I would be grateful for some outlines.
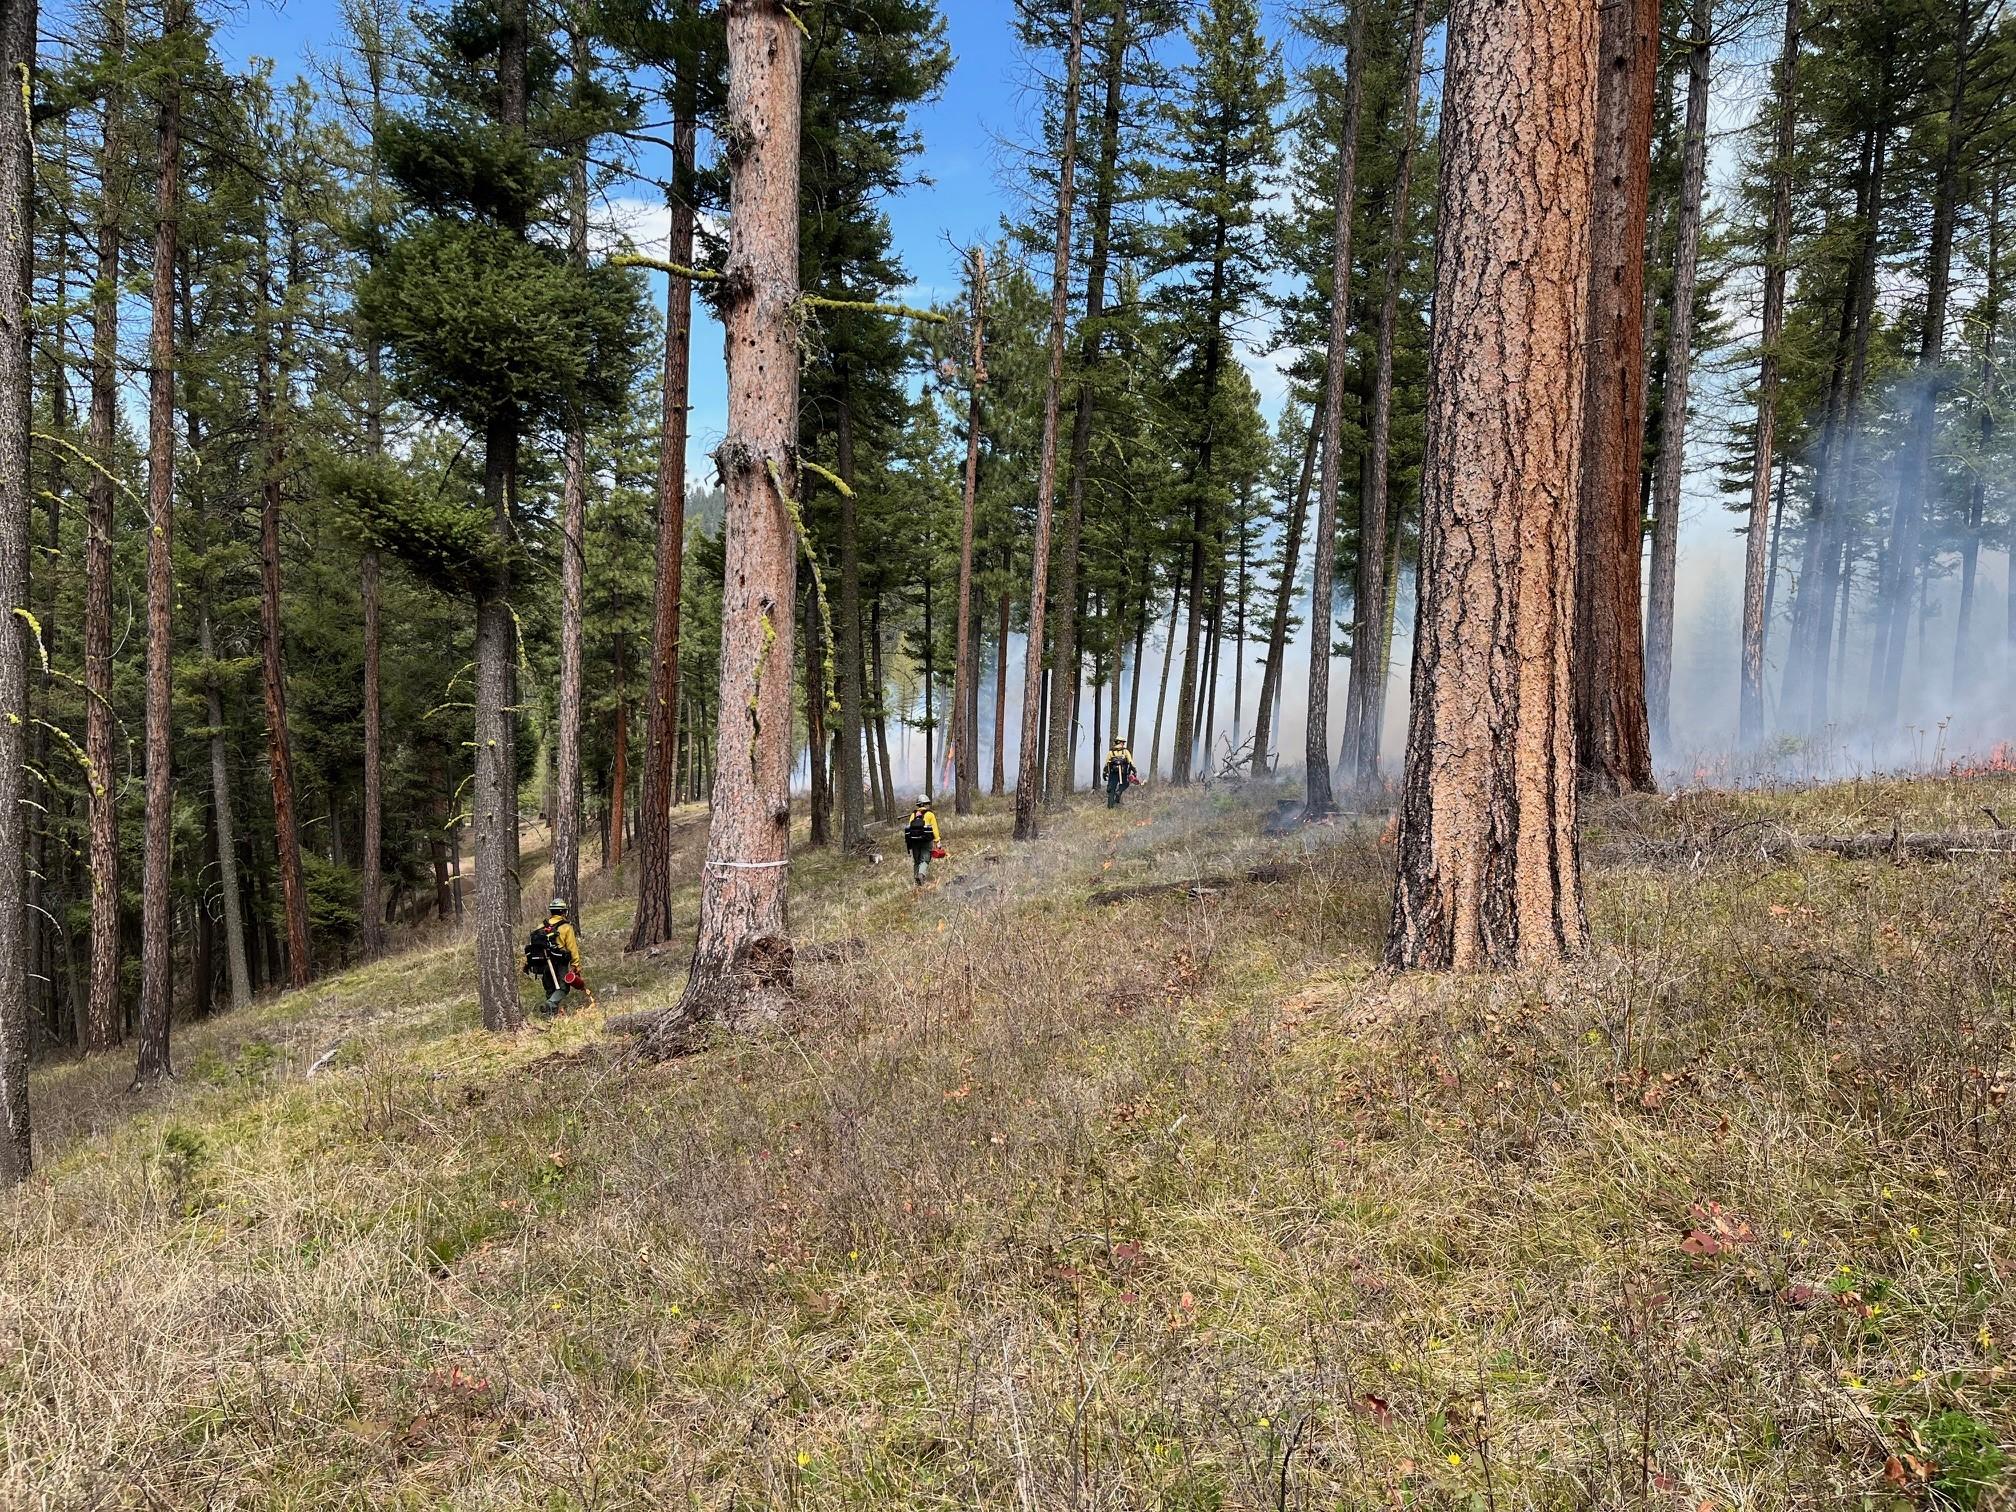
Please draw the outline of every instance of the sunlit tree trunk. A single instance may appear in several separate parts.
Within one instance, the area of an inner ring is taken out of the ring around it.
[[[1164,722],[1171,671],[1175,658],[1175,638],[1184,597],[1180,576],[1172,570],[1170,591],[1171,599],[1170,619],[1163,652],[1148,772],[1151,777],[1159,777]]]
[[[216,842],[216,862],[224,925],[227,980],[232,1010],[248,1006],[252,991],[247,952],[238,857],[238,834],[230,779],[225,721],[211,619],[211,588],[206,579],[199,592],[199,649],[207,674],[204,680],[205,712],[209,728],[208,749],[211,785],[211,810]],[[196,348],[196,324],[190,290],[189,259],[185,251],[178,273],[181,291],[179,316],[186,350]],[[206,557],[212,548],[209,496],[199,477],[194,500],[200,536],[199,549]],[[203,434],[196,410],[191,405],[183,412],[188,449],[194,457],[202,454]]]
[[[807,738],[809,844],[822,848],[830,844],[831,786],[827,763],[827,713],[825,656],[826,651],[815,593],[808,570],[799,584],[805,671],[804,689]]]
[[[1645,239],[1659,33],[1658,0],[1632,0],[1600,9],[1595,189],[1590,225],[1589,335],[1592,345],[1585,398],[1574,648],[1575,714],[1582,782],[1593,792],[1649,790],[1653,783],[1646,700],[1644,643],[1640,601],[1642,526],[1640,483],[1645,404],[1643,336]]]
[[[971,252],[971,360],[958,593],[958,621],[951,739],[955,780],[955,813],[962,816],[973,813],[977,772],[973,748],[976,732],[970,709],[978,677],[978,650],[973,611],[973,561],[982,417],[982,394],[986,379],[985,356],[986,269],[984,249],[976,245]]]
[[[892,822],[898,815],[887,729],[886,701],[887,687],[883,665],[883,638],[879,592],[871,605],[869,631],[870,670],[872,681],[870,731],[879,761],[873,775],[876,783],[878,815],[883,822]]]
[[[1696,286],[1705,187],[1713,0],[1694,0],[1691,15],[1685,136],[1659,450],[1654,483],[1650,591],[1645,630],[1648,717],[1653,741],[1663,748],[1669,740],[1677,581],[1677,551],[1692,369]]]
[[[106,73],[102,136],[97,157],[99,184],[87,440],[94,464],[88,477],[85,540],[85,740],[91,897],[89,967],[82,1039],[86,1051],[108,1050],[123,1039],[124,1017],[119,999],[121,970],[120,861],[113,696],[112,635],[113,540],[117,525],[118,357],[121,262],[121,177],[126,156],[120,127],[125,104],[120,83],[125,65],[124,5],[115,3],[105,6],[106,38],[103,55]]]
[[[259,398],[265,475],[261,484],[260,539],[262,689],[267,731],[267,751],[286,938],[286,960],[290,985],[298,989],[308,984],[311,974],[307,894],[300,852],[292,744],[287,722],[281,595],[280,517],[283,500],[285,367],[291,353],[288,318],[280,312],[277,339],[271,325],[275,313],[284,311],[295,283],[290,252],[287,281],[276,301],[270,279],[265,287],[269,313],[260,365]]]
[[[1056,666],[1075,676],[1082,641],[1079,622],[1080,546],[1083,529],[1086,474],[1092,433],[1097,372],[1100,360],[1119,158],[1122,102],[1131,23],[1127,5],[1115,5],[1106,29],[1098,72],[1103,88],[1097,155],[1093,162],[1085,314],[1079,329],[1078,385],[1075,399],[1064,528],[1057,555],[1056,618],[1051,633]],[[1060,718],[1052,727],[1048,752],[1048,804],[1059,808],[1075,787],[1072,758],[1077,722]]]
[[[1784,36],[1777,66],[1774,93],[1775,124],[1770,237],[1765,266],[1751,497],[1746,545],[1739,709],[1739,741],[1744,749],[1754,750],[1764,742],[1764,671],[1771,583],[1767,570],[1767,521],[1772,520],[1771,493],[1777,428],[1784,304],[1790,239],[1792,158],[1794,148],[1796,68],[1800,46],[1800,0],[1786,0]],[[1776,528],[1770,544],[1775,556]]]
[[[1322,442],[1317,531],[1314,542],[1310,618],[1312,635],[1308,679],[1305,751],[1306,814],[1316,818],[1335,810],[1329,761],[1328,716],[1337,521],[1344,462],[1343,416],[1348,348],[1353,208],[1356,196],[1357,153],[1364,77],[1365,2],[1357,0],[1352,7],[1347,44],[1347,70],[1333,207],[1333,251],[1331,305],[1322,419]]]
[[[1454,0],[1448,26],[1435,303],[1423,485],[1422,601],[1415,644],[1413,705],[1398,831],[1398,871],[1386,959],[1397,968],[1467,968],[1549,964],[1586,944],[1578,855],[1576,758],[1571,669],[1595,161],[1598,4],[1593,0]]]
[[[639,829],[638,903],[627,948],[635,952],[672,939],[670,814],[674,763],[673,733],[679,724],[681,605],[692,323],[691,280],[677,273],[668,274],[666,345],[657,482],[657,532],[650,659],[646,670],[645,767]],[[679,267],[691,266],[695,240],[695,159],[697,139],[697,84],[690,59],[679,60],[675,80],[673,181],[668,200],[670,223],[669,260]]]
[[[1273,770],[1273,722],[1285,660],[1286,643],[1294,596],[1294,587],[1321,424],[1312,416],[1294,495],[1290,503],[1284,538],[1281,574],[1275,590],[1271,628],[1257,705],[1251,770],[1255,775]]]
[[[792,510],[798,482],[800,31],[782,0],[727,0],[728,134],[732,180],[729,241],[720,306],[728,365],[728,432],[716,456],[727,496],[719,710],[711,820],[696,943],[680,1008],[647,1042],[660,1055],[680,1047],[692,1026],[717,1020],[733,1031],[765,1028],[783,1021],[794,998],[788,900],[796,555]]]
[[[999,595],[997,604],[996,663],[993,757],[989,791],[991,796],[1001,797],[1005,790],[1005,756],[1007,737],[1007,687],[1011,620],[1011,602],[1009,592],[1004,588]],[[1012,550],[1004,570],[1012,572]],[[2016,625],[2016,609],[2012,609],[2012,625]]]
[[[484,1026],[493,1030],[515,1030],[524,1024],[515,963],[520,901],[516,754],[516,621],[509,602],[512,589],[511,553],[521,417],[509,406],[491,415],[484,434],[484,499],[493,537],[495,558],[477,595],[475,650],[476,671],[475,768],[472,795],[476,882],[476,938],[478,997]],[[499,85],[500,123],[509,136],[524,132],[527,116],[527,67],[526,0],[505,0],[500,7]]]
[[[1955,647],[1951,686],[1956,692],[1966,686],[1979,552],[1985,518],[1987,487],[1986,475],[1995,435],[1995,407],[2000,393],[1996,363],[1997,331],[2001,317],[2002,279],[2000,268],[2002,180],[1998,171],[1991,181],[1986,219],[1987,254],[1985,271],[1986,288],[1979,318],[1983,332],[1976,399],[1979,432],[1978,455],[1970,486],[1964,533],[1962,539],[1962,585],[1956,615]],[[2016,554],[2012,554],[2012,568],[2016,568]]]
[[[1400,123],[1403,134],[1392,193],[1393,207],[1376,344],[1375,369],[1365,497],[1362,505],[1351,673],[1358,712],[1356,750],[1344,753],[1354,787],[1362,797],[1371,797],[1381,785],[1379,766],[1386,676],[1385,631],[1389,613],[1388,534],[1394,531],[1389,509],[1394,347],[1398,322],[1398,298],[1408,240],[1408,216],[1415,151],[1421,65],[1427,17],[1426,0],[1413,0],[1405,78],[1405,112]],[[1376,653],[1360,654],[1361,649],[1377,646]]]
[[[561,603],[559,683],[557,700],[555,795],[552,811],[552,894],[567,901],[578,919],[582,814],[581,747],[587,459],[586,424],[577,417],[570,425],[564,440],[561,504]],[[567,187],[568,257],[577,269],[586,269],[588,246],[588,140],[584,135],[575,144],[569,160]],[[588,38],[578,9],[570,19],[573,83],[576,99],[584,98],[591,80]]]
[[[385,914],[382,892],[383,737],[380,661],[382,648],[380,560],[376,547],[365,547],[360,562],[363,646],[362,732],[362,853],[360,859],[360,944],[364,960],[376,959],[386,949]],[[367,455],[375,462],[384,456],[383,347],[369,331],[362,332],[365,366],[364,430]],[[363,53],[370,93],[372,143],[374,150],[383,109],[385,58],[383,33],[374,27]],[[373,215],[376,211],[379,185],[375,157],[369,187]]]
[[[144,823],[142,985],[134,1087],[148,1086],[171,1078],[170,1023],[172,1004],[172,659],[175,352],[174,318],[181,134],[181,85],[179,61],[173,63],[161,85],[155,195],[156,231],[151,309],[147,576],[147,644],[145,736],[146,798]],[[168,0],[163,20],[163,42],[172,60],[187,22],[186,0]]]
[[[1942,372],[1954,236],[1964,178],[1960,160],[1970,137],[1965,117],[1973,48],[1973,7],[1970,0],[1961,0],[1954,13],[1952,91],[1944,125],[1945,142],[1933,188],[1931,232],[1911,423],[1899,476],[1888,554],[1888,570],[1876,599],[1877,641],[1871,680],[1871,713],[1880,724],[1894,722],[1900,705],[1907,634],[1916,592],[1938,403],[1946,381]]]
[[[1063,363],[1070,280],[1072,214],[1084,24],[1084,0],[1073,0],[1066,51],[1066,76],[1061,111],[1061,136],[1048,349],[1048,366],[1038,478],[1021,732],[1016,790],[1014,835],[1017,840],[1036,839],[1040,829],[1037,811],[1042,783],[1039,739],[1045,646],[1045,612],[1057,468]]]
[[[843,486],[839,499],[840,591],[835,630],[838,647],[838,694],[842,734],[836,778],[839,794],[841,845],[849,852],[859,851],[866,845],[866,814],[864,794],[864,740],[868,738],[866,657],[857,510],[852,484],[854,469],[851,384],[844,355],[836,358],[838,389],[836,404],[836,463]],[[876,787],[873,750],[867,752],[866,787]]]
[[[20,1182],[32,1171],[32,1148],[28,1074],[34,1000],[21,978],[26,939],[26,741],[29,724],[29,649],[33,639],[28,552],[34,497],[30,481],[32,351],[29,310],[32,288],[34,173],[30,115],[36,59],[36,7],[32,0],[0,0],[0,66],[20,98],[0,118],[0,259],[0,614],[5,616],[0,632],[0,962],[7,962],[12,986],[0,1008],[0,1188]]]

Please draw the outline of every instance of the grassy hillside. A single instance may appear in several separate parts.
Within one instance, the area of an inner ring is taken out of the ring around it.
[[[2016,902],[2007,856],[1923,864],[1755,859],[1760,834],[1980,825],[1983,805],[2016,818],[2016,778],[2001,776],[1622,804],[1591,816],[1593,958],[1546,978],[1394,978],[1376,969],[1390,866],[1375,831],[1343,825],[1265,839],[1270,793],[1073,809],[1038,849],[1011,847],[1003,809],[951,828],[943,881],[916,897],[895,841],[879,866],[805,854],[793,874],[799,940],[867,944],[806,968],[803,1034],[637,1067],[590,1013],[508,1040],[479,1029],[465,945],[449,942],[181,1032],[179,1084],[152,1102],[125,1096],[126,1060],[53,1066],[36,1077],[42,1174],[0,1207],[0,1503],[10,1506],[607,1508],[712,1507],[1993,1507],[2013,1495],[2011,1075]],[[583,921],[604,1012],[651,1008],[676,996],[685,956],[621,961],[628,911],[614,885]],[[1094,888],[1286,860],[1288,881],[1091,907]]]

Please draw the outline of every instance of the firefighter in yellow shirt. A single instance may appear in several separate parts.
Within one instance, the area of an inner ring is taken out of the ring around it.
[[[940,826],[928,795],[919,794],[904,831],[905,842],[913,863],[913,880],[919,888],[928,881],[930,861],[944,857]]]
[[[549,1017],[562,1012],[570,991],[578,987],[586,993],[578,935],[570,921],[568,905],[563,898],[551,900],[546,921],[532,931],[527,942],[524,970],[526,975],[534,977],[547,992],[544,1009]]]

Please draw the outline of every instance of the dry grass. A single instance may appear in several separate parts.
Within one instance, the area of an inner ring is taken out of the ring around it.
[[[800,939],[867,939],[864,956],[808,968],[806,1031],[641,1070],[623,1063],[589,1014],[508,1042],[479,1030],[459,945],[372,968],[184,1034],[180,1085],[138,1108],[115,1091],[124,1065],[54,1066],[37,1078],[44,1174],[0,1211],[0,1501],[10,1506],[407,1507],[1792,1507],[2004,1505],[2016,1415],[2002,1354],[2011,1329],[2011,994],[2016,908],[2006,857],[1908,867],[1829,860],[1608,869],[1590,879],[1599,949],[1574,971],[1529,979],[1391,978],[1375,969],[1388,866],[1370,831],[1259,839],[1265,795],[1185,801],[1159,792],[1118,816],[1075,808],[1040,849],[1013,849],[1001,810],[953,827],[946,879],[915,897],[894,840],[878,867],[809,854],[796,869]],[[1620,805],[1591,817],[1595,841],[1768,819],[1816,829],[1968,824],[1984,802],[2016,814],[2016,781],[1999,777]],[[652,1007],[677,993],[681,957],[614,962],[628,909],[612,897],[585,918],[606,1008]],[[1295,883],[1087,909],[1093,888],[1302,855]]]

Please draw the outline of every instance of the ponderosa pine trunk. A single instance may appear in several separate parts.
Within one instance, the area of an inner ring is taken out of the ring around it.
[[[360,952],[367,963],[383,954],[386,944],[386,910],[382,874],[382,714],[380,666],[382,641],[379,560],[377,548],[365,548],[359,563],[363,629],[362,744],[363,748],[360,877]],[[397,908],[396,888],[392,908]]]
[[[628,810],[629,725],[627,703],[623,694],[623,666],[619,641],[617,667],[618,695],[613,721],[612,758],[609,801],[610,811],[610,832],[607,866],[612,869],[619,868],[626,852],[625,828]]]
[[[1335,811],[1329,759],[1328,728],[1336,539],[1343,466],[1343,417],[1348,350],[1352,228],[1364,70],[1365,0],[1354,0],[1349,27],[1347,68],[1333,206],[1333,248],[1331,306],[1321,420],[1322,441],[1317,530],[1314,543],[1310,618],[1312,637],[1309,665],[1305,738],[1305,816],[1319,818]]]
[[[1216,448],[1215,405],[1225,354],[1224,332],[1214,313],[1214,326],[1205,338],[1199,406],[1203,428],[1189,480],[1193,503],[1190,518],[1185,652],[1178,692],[1177,713],[1171,778],[1174,785],[1187,786],[1197,763],[1195,747],[1201,715],[1201,677],[1209,652],[1203,639],[1206,593],[1206,533],[1209,492]],[[1227,245],[1225,222],[1221,216],[1215,228],[1207,303],[1212,312],[1222,311]]]
[[[1770,234],[1765,264],[1751,498],[1746,543],[1739,707],[1739,743],[1745,751],[1760,748],[1765,737],[1764,670],[1768,624],[1767,521],[1771,520],[1772,479],[1777,430],[1784,306],[1790,239],[1796,73],[1800,42],[1800,0],[1786,0],[1784,33],[1774,86],[1775,121]]]
[[[221,685],[218,677],[211,614],[212,589],[206,577],[199,594],[199,649],[206,672],[204,686],[211,788],[211,811],[216,839],[216,861],[224,924],[226,963],[231,1007],[234,1011],[250,1004],[252,992],[244,923],[234,802],[232,795]],[[187,255],[178,269],[183,340],[186,350],[196,349],[197,335]],[[207,489],[202,488],[199,472],[193,500],[200,537],[198,550],[207,557],[213,545]],[[203,432],[196,409],[190,405],[183,414],[189,455],[202,456]]]
[[[1131,751],[1137,740],[1142,661],[1144,656],[1148,616],[1148,602],[1145,593],[1142,602],[1135,613],[1132,661],[1127,702],[1127,717],[1124,733]],[[1116,711],[1114,734],[1123,734]]]
[[[725,330],[729,397],[728,432],[716,456],[727,497],[719,709],[711,819],[695,949],[679,1008],[647,1042],[647,1053],[665,1054],[682,1046],[692,1026],[719,1021],[732,1032],[763,1029],[784,1022],[795,999],[788,905],[792,677],[797,553],[790,503],[798,489],[800,41],[798,24],[781,0],[727,0],[727,140],[731,178],[730,233],[719,308]]]
[[[267,730],[267,752],[286,937],[286,961],[290,986],[297,989],[307,986],[311,973],[306,886],[301,860],[291,739],[287,722],[281,596],[280,527],[285,467],[283,418],[285,367],[291,355],[290,322],[280,313],[277,340],[270,319],[261,356],[259,395],[264,473],[261,483],[260,540],[262,694]],[[290,252],[288,279],[276,303],[269,280],[265,288],[269,312],[284,311],[296,283]]]
[[[1320,432],[1320,421],[1312,415],[1295,491],[1291,501],[1284,540],[1281,573],[1275,593],[1271,626],[1261,685],[1257,700],[1255,732],[1251,768],[1255,776],[1273,770],[1273,723],[1285,662],[1286,642],[1294,595],[1294,584]]]
[[[20,98],[0,119],[0,245],[9,250],[0,260],[0,621],[0,854],[0,961],[7,962],[14,987],[0,1006],[0,1189],[22,1182],[33,1169],[28,1077],[34,1000],[21,979],[26,940],[26,738],[29,727],[29,646],[33,632],[28,559],[30,522],[35,502],[30,477],[32,350],[30,319],[34,197],[34,159],[30,121],[36,61],[36,6],[33,0],[0,0],[0,67]]]
[[[1376,344],[1365,496],[1362,503],[1351,675],[1358,714],[1356,750],[1343,753],[1353,786],[1362,801],[1375,797],[1381,787],[1380,756],[1386,676],[1385,631],[1389,612],[1388,534],[1394,530],[1389,503],[1394,350],[1398,321],[1398,294],[1404,270],[1427,11],[1425,0],[1412,0],[1401,143],[1395,171],[1392,215]],[[1375,654],[1360,654],[1360,648],[1377,646]]]
[[[583,626],[587,473],[587,439],[585,421],[577,416],[571,421],[564,439],[561,502],[561,609],[554,801],[552,808],[552,895],[566,900],[578,921],[582,816],[581,742],[583,715]],[[577,270],[586,269],[588,249],[588,141],[585,135],[576,141],[570,154],[567,182],[567,257]],[[591,63],[584,19],[577,9],[570,18],[572,85],[577,100],[584,100],[590,86]]]
[[[966,817],[974,812],[976,769],[973,747],[976,733],[970,710],[978,679],[978,649],[973,610],[974,545],[982,418],[982,395],[986,381],[984,328],[986,308],[986,268],[984,247],[974,246],[971,256],[971,360],[958,593],[958,614],[953,721],[951,732],[955,785],[955,814]]]
[[[869,646],[872,698],[870,728],[879,759],[871,775],[876,782],[878,815],[882,822],[893,822],[898,816],[897,804],[887,731],[886,696],[887,685],[883,665],[883,637],[880,614],[879,591],[870,605]]]
[[[1705,183],[1713,9],[1712,0],[1694,0],[1691,10],[1692,36],[1687,54],[1688,85],[1682,170],[1658,460],[1654,481],[1650,592],[1645,629],[1647,711],[1652,740],[1663,749],[1670,740],[1671,696],[1677,584],[1677,550],[1693,356],[1693,330]]]
[[[475,648],[476,675],[475,760],[472,792],[476,885],[476,944],[479,1005],[484,1026],[495,1031],[516,1031],[524,1022],[515,967],[517,936],[521,924],[516,759],[516,621],[510,602],[521,415],[508,403],[489,416],[484,433],[484,498],[495,554],[477,594]],[[528,46],[526,0],[504,0],[499,14],[499,122],[507,136],[521,136],[527,124]]]
[[[657,482],[657,533],[650,660],[647,675],[645,769],[639,831],[638,902],[628,949],[636,952],[672,939],[670,812],[676,754],[672,736],[678,725],[681,605],[692,320],[690,279],[673,272],[668,277],[666,345]],[[681,58],[675,83],[673,182],[667,201],[671,222],[668,260],[680,267],[690,266],[694,254],[698,85],[691,58]]]
[[[807,739],[809,843],[816,848],[830,845],[831,785],[826,760],[827,734],[826,653],[815,590],[808,569],[799,585],[801,632],[804,638],[804,681]]]
[[[1006,715],[1010,632],[1011,628],[1011,600],[1009,592],[1004,586],[997,599],[995,700],[993,755],[989,795],[999,797],[1005,793],[1005,761],[1007,737]],[[1012,575],[1012,547],[1004,551],[1004,582]],[[2012,608],[2012,626],[2016,626],[2016,608]],[[2012,631],[2012,639],[2016,639],[2016,631]]]
[[[1996,336],[2001,316],[2002,284],[2000,269],[2002,180],[1998,171],[1991,179],[1986,218],[1987,257],[1984,271],[1986,286],[1979,319],[1982,331],[1977,393],[1979,452],[1970,484],[1966,520],[1961,542],[1962,582],[1956,614],[1955,645],[1951,687],[1956,696],[1967,686],[1967,664],[1987,491],[1986,471],[1996,435],[1995,408],[2000,393],[1996,361]],[[2011,580],[2016,582],[2016,570],[2010,571]]]
[[[1172,571],[1170,591],[1171,603],[1170,620],[1163,651],[1148,771],[1151,778],[1159,777],[1164,722],[1171,671],[1175,657],[1175,641],[1183,599],[1181,581],[1176,571]]]
[[[1659,58],[1659,0],[1632,0],[1602,7],[1595,149],[1596,191],[1592,208],[1588,329],[1593,350],[1587,366],[1573,651],[1576,724],[1580,781],[1592,792],[1651,791],[1653,782],[1640,595],[1642,540],[1641,465],[1645,415],[1644,266],[1652,131]]]
[[[365,962],[379,958],[387,947],[382,872],[383,775],[382,646],[380,556],[376,546],[366,546],[360,559],[360,590],[362,605],[362,797],[360,874],[360,947]],[[365,364],[364,430],[367,457],[375,464],[383,459],[385,397],[382,344],[368,330],[361,332]],[[382,120],[385,61],[384,36],[374,31],[371,43],[362,49],[370,92],[373,163],[369,177],[369,203],[375,216],[381,189],[375,154],[379,125]]]
[[[187,17],[186,0],[168,0],[163,20],[163,42],[172,62],[161,83],[155,193],[156,229],[151,306],[149,432],[145,734],[146,789],[142,890],[142,982],[134,1088],[148,1087],[173,1077],[170,1046],[172,998],[172,657],[175,365],[174,286],[180,194],[181,80],[177,53]]]
[[[1019,840],[1036,839],[1041,831],[1037,812],[1042,782],[1039,739],[1045,650],[1045,616],[1059,442],[1062,376],[1069,295],[1074,182],[1084,26],[1084,0],[1072,0],[1066,55],[1066,75],[1061,111],[1061,137],[1048,346],[1048,362],[1039,463],[1021,730],[1016,788],[1014,837]]]
[[[1085,484],[1093,425],[1096,382],[1104,336],[1104,314],[1117,176],[1126,57],[1132,25],[1127,5],[1115,5],[1105,33],[1099,75],[1103,89],[1098,150],[1094,159],[1084,317],[1079,328],[1079,355],[1064,525],[1057,554],[1056,613],[1051,633],[1055,664],[1076,679],[1081,643],[1079,616],[1080,556],[1084,522]],[[1073,754],[1077,733],[1075,719],[1060,719],[1053,724],[1048,751],[1047,803],[1060,808],[1075,789]]]
[[[844,356],[838,358],[838,395],[836,405],[836,463],[843,486],[839,491],[840,600],[836,620],[841,740],[837,777],[842,848],[852,854],[866,847],[866,799],[864,795],[864,743],[868,738],[866,653],[858,530],[858,512],[852,486],[854,472],[851,383]],[[867,787],[877,788],[873,751],[868,751]]]
[[[1888,568],[1876,600],[1877,643],[1872,678],[1871,714],[1881,726],[1896,721],[1900,704],[1907,634],[1917,585],[1937,409],[1946,381],[1942,371],[1955,227],[1964,177],[1959,164],[1969,138],[1965,114],[1974,41],[1972,0],[1960,0],[1955,16],[1952,91],[1944,125],[1945,142],[1933,192],[1933,210],[1912,419],[1901,464],[1888,553]]]
[[[221,695],[214,672],[206,681],[205,696],[210,735],[208,740],[213,812],[218,836],[219,887],[222,895],[230,1004],[234,1010],[247,1006],[252,998],[237,860],[237,843]],[[215,665],[211,619],[206,607],[199,622],[200,648],[205,665]]]
[[[1576,748],[1571,670],[1595,162],[1598,7],[1595,0],[1453,0],[1446,47],[1436,288],[1423,479],[1422,603],[1415,641],[1413,703],[1397,840],[1397,877],[1386,960],[1397,968],[1464,969],[1550,964],[1586,945],[1577,835]]]
[[[121,953],[120,850],[117,796],[112,654],[113,539],[117,528],[118,360],[122,174],[125,157],[121,129],[125,59],[124,5],[106,5],[105,94],[98,171],[100,183],[92,305],[92,342],[87,440],[92,456],[86,504],[84,655],[90,885],[91,889],[89,971],[81,1040],[86,1051],[108,1050],[122,1041],[125,1023],[120,1000]]]
[[[1801,575],[1799,595],[1808,613],[1804,668],[1807,728],[1817,734],[1828,724],[1832,667],[1840,662],[1833,649],[1838,599],[1843,612],[1839,624],[1845,634],[1847,579],[1852,566],[1853,530],[1850,490],[1867,365],[1879,247],[1881,210],[1889,147],[1891,70],[1887,58],[1872,121],[1865,135],[1857,178],[1857,234],[1853,261],[1845,286],[1813,492],[1819,527],[1813,570]],[[1807,606],[1809,578],[1814,588]]]

